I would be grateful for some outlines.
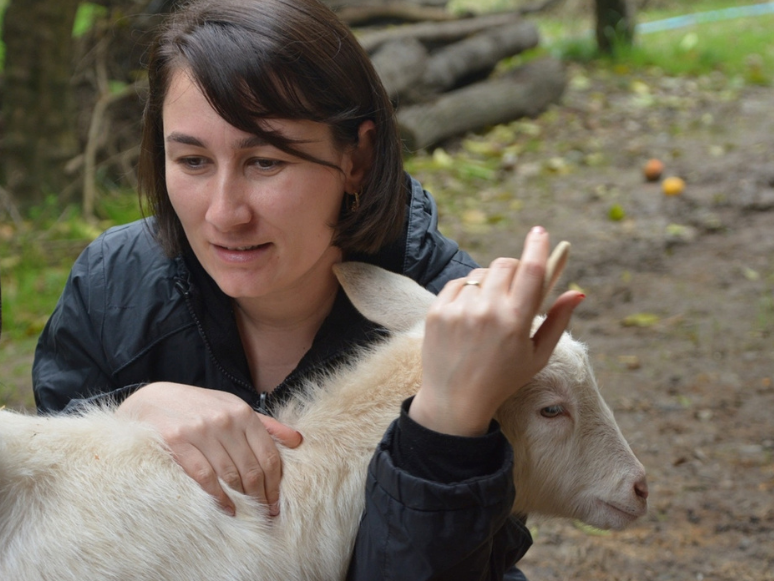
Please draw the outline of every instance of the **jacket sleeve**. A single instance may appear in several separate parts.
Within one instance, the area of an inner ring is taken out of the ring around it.
[[[361,522],[347,576],[348,581],[375,580],[499,581],[524,578],[512,565],[522,557],[533,541],[523,522],[509,516],[515,493],[512,478],[513,452],[509,445],[502,446],[502,457],[493,473],[450,484],[423,479],[397,467],[394,458],[396,421],[387,432],[370,463],[366,487],[366,506]]]
[[[87,403],[106,402],[125,397],[140,385],[116,385],[104,346],[104,333],[106,325],[106,272],[102,236],[87,247],[75,262],[62,294],[38,341],[32,371],[32,381],[36,404],[39,413],[70,412]]]

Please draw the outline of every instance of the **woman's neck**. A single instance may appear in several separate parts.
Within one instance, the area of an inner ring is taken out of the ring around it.
[[[252,376],[254,385],[259,392],[269,392],[282,382],[297,366],[304,355],[310,348],[321,325],[332,309],[339,287],[338,282],[330,269],[327,276],[321,276],[315,281],[306,281],[275,296],[246,300],[235,300],[236,319]]]

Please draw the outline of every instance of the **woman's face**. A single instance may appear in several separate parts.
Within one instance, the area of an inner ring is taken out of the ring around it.
[[[296,148],[319,159],[335,164],[341,171],[299,158],[271,146],[256,136],[235,128],[218,115],[184,69],[174,74],[163,108],[163,121],[166,158],[166,184],[171,203],[181,222],[192,249],[205,269],[227,295],[237,299],[293,296],[330,281],[332,264],[340,260],[340,251],[331,244],[344,193],[354,191],[352,155],[335,147],[328,125],[310,121],[266,120],[266,126],[292,139],[304,141]]]

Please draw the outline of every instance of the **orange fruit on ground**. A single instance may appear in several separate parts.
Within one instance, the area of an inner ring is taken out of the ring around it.
[[[656,181],[662,176],[664,169],[664,164],[660,160],[656,159],[649,159],[643,168],[643,173],[646,179],[651,182]]]
[[[665,195],[670,196],[675,196],[679,195],[683,192],[685,188],[685,184],[684,180],[678,177],[669,177],[662,181],[662,190]]]

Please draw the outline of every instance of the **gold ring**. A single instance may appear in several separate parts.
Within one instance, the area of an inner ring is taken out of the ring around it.
[[[471,279],[465,281],[464,286],[480,286],[480,281]]]

